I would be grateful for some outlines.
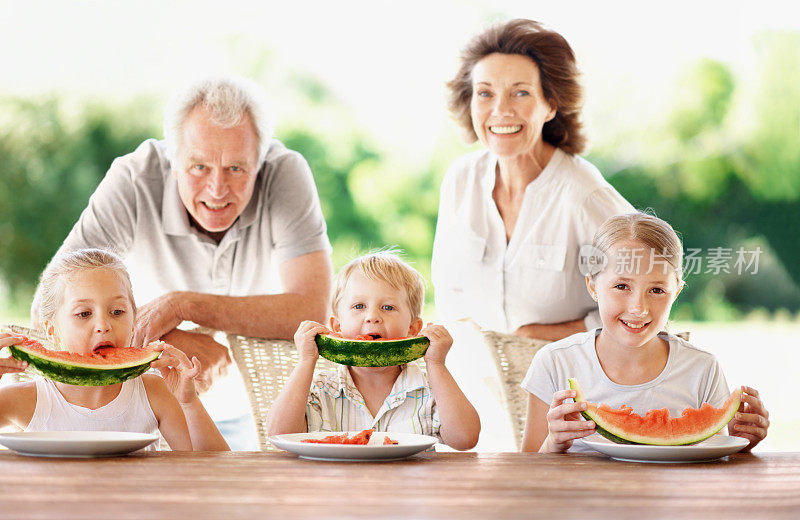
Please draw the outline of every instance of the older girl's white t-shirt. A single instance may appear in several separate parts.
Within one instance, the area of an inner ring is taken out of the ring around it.
[[[521,385],[527,391],[549,405],[556,391],[569,389],[568,378],[576,378],[588,401],[596,403],[604,403],[614,408],[626,405],[632,407],[635,413],[642,415],[651,409],[667,408],[673,417],[679,416],[686,407],[699,407],[706,402],[719,408],[730,395],[722,369],[714,356],[667,332],[660,332],[658,337],[669,343],[668,359],[663,371],[654,379],[641,385],[620,385],[610,380],[601,367],[595,348],[595,340],[601,329],[597,329],[576,334],[543,347],[535,356]],[[570,452],[594,452],[580,439],[574,442]]]

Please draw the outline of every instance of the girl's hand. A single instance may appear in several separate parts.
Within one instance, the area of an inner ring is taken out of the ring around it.
[[[0,379],[4,374],[11,373],[19,373],[25,371],[28,365],[27,362],[17,360],[11,357],[6,357],[4,358],[0,358]],[[0,333],[0,350],[7,347],[20,343],[22,337],[12,333]]]
[[[728,425],[728,431],[731,436],[738,436],[746,439],[751,443],[741,451],[749,451],[762,440],[766,437],[769,424],[769,414],[759,396],[758,391],[750,387],[742,386],[741,388],[743,392],[738,410],[734,417]]]
[[[573,390],[563,390],[555,393],[547,415],[548,429],[548,435],[543,444],[540,452],[560,453],[568,450],[575,439],[582,438],[595,433],[595,423],[591,421],[584,421],[579,413],[587,408],[586,403],[566,403],[565,400],[577,397],[577,392]]]
[[[450,349],[453,343],[453,339],[449,333],[443,326],[430,323],[420,332],[420,335],[427,337],[430,343],[424,357],[426,365],[437,364],[444,365],[446,356]]]
[[[315,362],[319,357],[318,349],[316,344],[315,337],[319,334],[331,334],[331,330],[319,323],[312,321],[303,321],[298,328],[294,336],[294,342],[298,352],[300,361],[311,360]]]
[[[201,365],[197,357],[192,357],[191,362],[185,353],[179,349],[162,341],[149,343],[154,350],[163,352],[160,358],[151,363],[151,367],[159,370],[168,388],[181,405],[189,404],[198,398],[194,380],[201,370]]]

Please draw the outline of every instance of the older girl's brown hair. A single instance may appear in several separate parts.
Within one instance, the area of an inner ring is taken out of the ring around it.
[[[582,131],[580,116],[583,92],[578,80],[580,73],[577,67],[575,56],[568,42],[557,32],[546,29],[538,22],[526,19],[515,19],[508,22],[495,25],[473,38],[462,53],[460,67],[456,75],[447,85],[450,90],[449,109],[457,121],[464,129],[469,143],[477,140],[471,115],[471,101],[473,94],[471,71],[479,61],[490,54],[518,54],[531,58],[538,66],[544,97],[558,108],[555,117],[543,125],[542,135],[544,140],[568,153],[575,154],[582,152],[586,144],[586,138]]]
[[[683,250],[681,241],[674,229],[665,221],[653,215],[641,212],[612,216],[600,226],[594,235],[593,246],[602,253],[608,255],[611,249],[616,243],[628,240],[638,242],[651,249],[653,254],[657,256],[659,262],[665,262],[673,268],[676,275],[679,287],[683,282]]]

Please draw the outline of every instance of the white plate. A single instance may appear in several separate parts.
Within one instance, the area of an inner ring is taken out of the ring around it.
[[[143,448],[158,440],[158,436],[151,434],[124,432],[100,431],[55,431],[51,432],[30,432],[0,433],[0,444],[23,455],[50,457],[103,457],[123,455]]]
[[[715,435],[698,444],[681,446],[664,446],[621,444],[617,444],[597,434],[582,439],[588,446],[617,460],[635,462],[675,463],[712,461],[737,452],[744,448],[749,442],[745,439],[740,437],[721,435]]]
[[[370,439],[370,443],[366,445],[347,445],[312,443],[301,442],[305,439],[321,439],[330,435],[339,435],[346,432],[310,432],[306,433],[285,434],[268,437],[269,441],[278,448],[294,453],[303,458],[315,460],[342,461],[361,461],[394,460],[404,459],[429,448],[439,441],[435,437],[410,433],[384,432],[375,432]],[[387,435],[392,439],[399,442],[395,445],[383,445],[382,442]],[[352,437],[359,432],[347,432]]]

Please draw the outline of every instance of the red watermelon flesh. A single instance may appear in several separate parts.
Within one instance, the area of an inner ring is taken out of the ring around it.
[[[28,369],[46,378],[68,384],[83,386],[99,386],[115,384],[140,375],[149,369],[150,363],[159,357],[160,353],[151,348],[102,347],[88,355],[47,348],[38,341],[24,337],[18,343],[9,347],[12,357],[28,363]]]
[[[671,417],[667,408],[650,410],[643,416],[634,413],[631,407],[624,405],[616,410],[605,404],[588,403],[576,380],[570,379],[570,387],[578,392],[575,402],[587,402],[587,409],[581,414],[586,418],[595,422],[597,432],[615,442],[622,443],[661,445],[677,445],[694,444],[714,435],[730,422],[739,406],[741,389],[735,390],[721,408],[715,408],[706,402],[699,408],[687,408],[683,410],[680,417]]]

